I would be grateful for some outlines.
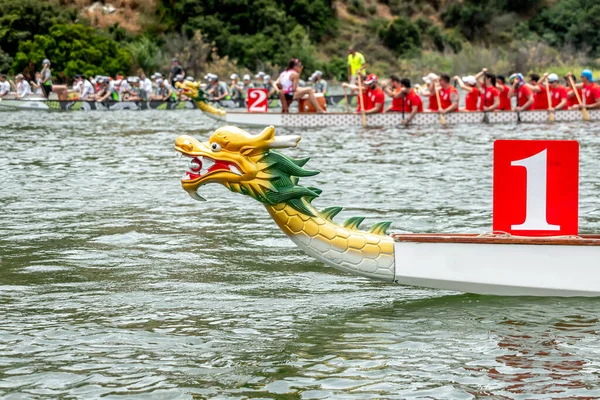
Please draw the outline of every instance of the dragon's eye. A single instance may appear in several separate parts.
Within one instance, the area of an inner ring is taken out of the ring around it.
[[[212,143],[211,145],[211,149],[215,152],[219,151],[221,150],[221,146],[217,143]]]

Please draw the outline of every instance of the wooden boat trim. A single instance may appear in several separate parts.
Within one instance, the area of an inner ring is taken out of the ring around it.
[[[430,233],[428,234],[393,234],[392,236],[395,242],[432,243],[448,243],[471,244],[500,244],[523,245],[549,245],[572,246],[600,246],[600,235],[561,236],[537,237],[514,236],[499,234],[453,234]]]

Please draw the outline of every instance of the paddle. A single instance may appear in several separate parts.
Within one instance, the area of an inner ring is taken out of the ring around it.
[[[405,119],[405,97],[403,92],[402,94],[402,119],[403,123]]]
[[[552,106],[551,98],[548,80],[546,78],[545,82],[545,86],[547,94],[549,108],[553,107]],[[549,115],[548,118],[550,122],[554,122],[555,120],[555,118],[554,111],[549,111]]]
[[[441,125],[446,126],[446,121],[444,115],[441,111],[441,103],[439,93],[439,89],[438,87],[435,83],[433,84],[436,96],[438,108],[438,110],[440,117],[440,121]]]
[[[589,115],[587,111],[587,110],[583,104],[576,87],[573,81],[571,76],[569,74],[568,78],[571,86],[577,99],[579,104],[581,107],[582,116],[584,120],[589,121],[590,119]]]
[[[367,127],[366,115],[364,107],[363,93],[362,88],[362,78],[360,74],[361,73],[357,74],[358,81],[359,99],[361,108],[362,122],[363,127]]]
[[[487,98],[487,85],[486,78],[487,78],[484,74],[484,88],[483,107],[483,112],[484,114],[483,119],[483,123],[489,123],[489,118],[487,112],[485,111]]]
[[[346,112],[350,113],[349,104],[349,103],[347,95],[347,90],[346,86],[343,87],[344,91],[344,96],[346,104]]]
[[[521,123],[522,122],[521,120],[519,108],[519,96],[520,84],[518,76],[517,78],[514,78],[517,80],[516,91],[516,103],[517,119],[517,123]]]

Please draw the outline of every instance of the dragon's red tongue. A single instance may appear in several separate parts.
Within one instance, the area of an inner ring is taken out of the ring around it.
[[[208,172],[212,172],[218,170],[229,170],[229,163],[220,160],[216,160],[214,165],[208,169]]]

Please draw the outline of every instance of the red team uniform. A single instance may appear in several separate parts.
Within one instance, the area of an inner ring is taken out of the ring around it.
[[[477,111],[477,106],[479,99],[479,90],[477,87],[473,87],[469,93],[467,93],[465,100],[465,110],[470,111]]]
[[[457,99],[458,97],[458,93],[455,87],[451,86],[450,85],[447,89],[441,88],[440,91],[440,99],[441,107],[442,109],[446,109],[452,105],[452,101],[451,98],[453,93],[456,94]],[[458,109],[453,110],[458,112]]]
[[[384,109],[385,95],[383,91],[379,86],[375,90],[368,89],[365,97],[369,99],[370,107],[367,107],[365,102],[365,110],[369,110],[373,108],[378,104],[381,104],[381,109],[377,112],[383,113]]]
[[[494,103],[496,98],[500,97],[500,94],[498,89],[494,87],[488,87],[486,88],[481,90],[480,110],[483,111],[483,107],[489,107],[493,106]],[[509,110],[510,108],[510,101],[509,103]],[[501,102],[500,100],[500,105],[502,105]]]
[[[532,92],[527,86],[523,85],[517,89],[518,93],[518,103],[519,107],[521,107],[526,103],[527,103],[529,97],[533,94]],[[533,108],[533,104],[526,109],[527,110],[532,110]]]
[[[508,95],[510,88],[507,84],[502,84],[504,91],[499,91],[500,103],[498,110],[506,110],[508,111],[512,109],[510,98],[509,99]]]
[[[584,84],[583,91],[583,96],[582,100],[584,105],[590,105],[596,103],[600,98],[600,87],[597,83],[593,82],[591,84],[587,85]]]
[[[567,99],[567,102],[563,108],[564,109],[568,108],[569,100],[566,87],[562,85],[560,85],[556,88],[551,87],[550,90],[551,94],[552,108],[555,108],[563,99]]]
[[[417,106],[418,107],[417,112],[423,112],[423,103],[420,97],[415,91],[414,89],[411,89],[405,99],[405,111],[408,112],[412,112],[412,108],[413,106]]]
[[[535,92],[533,93],[534,97],[533,109],[536,110],[546,110],[549,108],[548,105],[548,96],[546,90],[546,88],[542,85],[537,84],[539,85],[536,86],[541,90],[539,92]]]

